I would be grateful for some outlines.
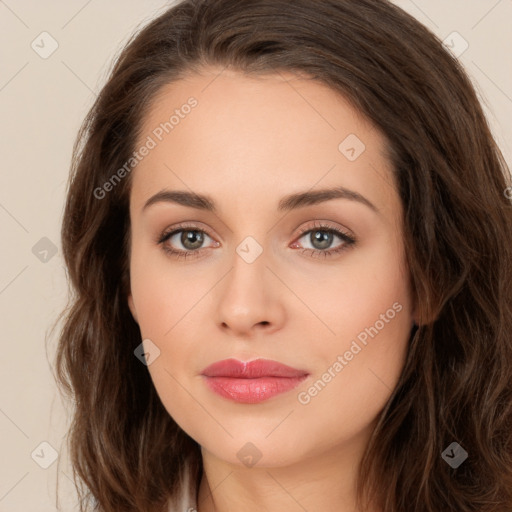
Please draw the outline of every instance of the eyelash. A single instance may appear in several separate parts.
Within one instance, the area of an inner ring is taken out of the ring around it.
[[[320,231],[333,234],[339,237],[344,243],[335,249],[323,250],[303,248],[300,254],[308,253],[313,257],[324,257],[324,258],[336,256],[356,244],[357,239],[345,232],[326,224],[316,221],[314,226],[301,229],[297,238],[297,240],[301,238],[309,232]],[[197,226],[185,224],[181,224],[168,231],[164,231],[158,238],[157,243],[161,245],[165,253],[176,259],[185,259],[193,254],[193,257],[198,257],[204,248],[186,251],[173,249],[164,244],[174,235],[183,231],[198,232],[205,234],[209,237],[212,238],[205,230],[197,228]]]

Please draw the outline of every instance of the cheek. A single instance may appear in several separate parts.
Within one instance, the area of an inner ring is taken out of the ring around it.
[[[386,280],[372,280],[372,287],[361,290],[354,287],[352,296],[348,298],[338,290],[333,291],[339,297],[343,297],[341,305],[339,301],[336,308],[331,308],[325,318],[337,335],[323,336],[323,342],[309,352],[309,359],[317,371],[313,378],[296,393],[299,409],[296,416],[303,431],[314,433],[322,424],[322,444],[326,449],[333,443],[347,441],[366,429],[376,418],[385,405],[398,381],[405,361],[411,329],[410,305],[406,287],[400,282],[388,288]]]
[[[178,321],[197,300],[197,288],[184,281],[180,273],[172,270],[164,255],[158,250],[145,250],[135,247],[132,253],[130,268],[131,291],[141,331],[143,337],[148,338],[163,339]]]
[[[183,430],[194,435],[200,435],[201,431],[196,432],[197,426],[204,424],[204,411],[193,406],[196,402],[190,397],[194,390],[192,384],[197,363],[198,347],[190,341],[201,338],[198,328],[199,324],[195,316],[200,309],[200,294],[197,286],[185,286],[180,277],[151,265],[137,265],[134,260],[133,271],[132,292],[137,312],[139,325],[143,339],[150,339],[158,348],[158,355],[147,368],[162,403],[169,414]]]
[[[377,358],[385,354],[389,357],[394,353],[388,351],[388,344],[393,348],[409,333],[412,326],[412,319],[409,277],[406,264],[398,244],[384,243],[375,244],[355,252],[338,266],[332,266],[330,271],[303,281],[294,288],[301,297],[307,297],[307,304],[317,317],[317,322],[310,314],[311,333],[313,327],[320,333],[323,342],[314,349],[322,357],[349,350],[352,341],[357,339],[365,349],[364,343],[374,340],[379,342],[371,344]],[[367,350],[368,356],[372,352]]]
[[[190,379],[199,370],[197,361],[198,347],[192,340],[204,339],[200,330],[202,323],[197,321],[199,316],[207,314],[203,310],[204,303],[201,299],[212,285],[209,280],[196,275],[193,284],[184,273],[172,269],[165,257],[153,251],[146,251],[136,246],[132,254],[130,266],[131,290],[142,338],[151,340],[158,349],[158,355],[148,367],[155,388],[168,412],[180,425],[184,410],[188,412],[184,416],[194,424],[194,413],[191,409],[190,396],[187,392],[190,388]]]
[[[319,315],[331,333],[326,330],[320,341],[309,354],[318,372],[316,387],[306,391],[303,402],[315,402],[313,407],[328,408],[334,403],[341,403],[358,417],[363,412],[369,418],[383,405],[397,383],[404,364],[413,323],[408,273],[398,253],[388,249],[384,249],[378,254],[374,252],[366,258],[360,257],[352,268],[326,283],[321,294],[317,292],[311,299],[318,307]]]

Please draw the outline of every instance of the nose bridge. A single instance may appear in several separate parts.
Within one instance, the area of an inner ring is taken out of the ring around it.
[[[231,271],[226,275],[224,285],[220,287],[218,302],[218,324],[239,333],[247,332],[257,325],[277,328],[283,316],[282,304],[279,303],[279,292],[276,287],[277,283],[272,283],[272,274],[267,267],[270,263],[269,250],[253,236],[246,236],[236,247],[231,262]]]
[[[247,236],[235,247],[235,254],[232,261],[233,268],[232,275],[233,281],[240,281],[242,287],[246,280],[248,286],[252,286],[254,291],[265,289],[266,275],[268,271],[266,267],[269,263],[269,249],[260,235],[261,244],[254,236]]]

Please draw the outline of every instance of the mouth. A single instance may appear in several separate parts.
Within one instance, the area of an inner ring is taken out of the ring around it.
[[[261,359],[245,362],[233,358],[216,362],[203,370],[202,375],[208,388],[215,393],[229,400],[241,403],[258,403],[269,399],[274,396],[287,392],[298,386],[310,374],[306,371],[293,368],[276,361]]]

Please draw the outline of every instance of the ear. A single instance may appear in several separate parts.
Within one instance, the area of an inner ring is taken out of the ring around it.
[[[134,303],[133,298],[131,292],[128,296],[128,305],[134,319],[137,324],[138,322],[138,320]]]

